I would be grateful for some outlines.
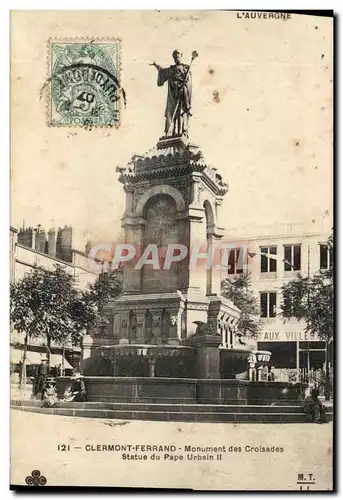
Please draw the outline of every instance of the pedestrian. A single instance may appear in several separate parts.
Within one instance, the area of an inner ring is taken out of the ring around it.
[[[323,404],[319,399],[319,391],[317,388],[313,388],[310,395],[305,399],[303,408],[305,413],[310,416],[310,421],[314,423],[327,423],[326,410],[325,406]]]
[[[42,399],[43,399],[43,403],[42,407],[48,407],[50,408],[55,406],[58,401],[56,386],[56,381],[52,378],[48,378],[46,384],[46,386],[43,392]]]
[[[34,389],[34,395],[35,397],[40,394],[41,394],[41,399],[43,399],[43,393],[46,386],[47,376],[47,358],[41,358],[41,363],[38,369],[38,372],[36,381]]]
[[[275,367],[273,366],[271,367],[269,367],[268,372],[268,381],[274,382],[275,380],[275,375],[274,371]]]
[[[70,402],[85,402],[87,399],[87,393],[85,383],[81,374],[76,372],[71,378],[72,382],[71,387],[66,391],[64,399]]]

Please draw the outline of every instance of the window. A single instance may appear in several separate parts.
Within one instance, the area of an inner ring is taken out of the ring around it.
[[[247,253],[245,248],[233,248],[235,249],[231,249],[229,253],[228,264],[229,267],[228,272],[229,275],[240,274],[242,274],[244,270],[244,266],[247,262]]]
[[[299,342],[299,349],[309,350],[314,349],[321,349],[325,350],[325,342],[317,341],[310,342],[304,341],[306,342]]]
[[[260,316],[263,318],[267,318],[276,317],[276,292],[261,292],[260,295]]]
[[[332,249],[327,246],[329,245],[324,244],[320,244],[320,269],[324,269],[323,270],[331,268],[333,260]]]
[[[285,245],[284,248],[284,260],[285,258],[284,269],[286,271],[297,271],[301,269],[301,245]]]
[[[296,342],[280,342],[258,342],[258,349],[261,350],[271,351],[272,353],[271,359],[270,361],[271,365],[277,368],[285,368],[289,369],[292,368],[296,368]]]
[[[261,273],[274,272],[278,271],[277,270],[277,262],[276,257],[277,253],[277,249],[276,245],[271,247],[262,247],[260,248],[261,256],[261,265],[260,267]],[[275,258],[271,257],[275,254]]]

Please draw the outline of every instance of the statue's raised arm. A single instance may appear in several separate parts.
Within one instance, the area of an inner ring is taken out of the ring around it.
[[[163,68],[154,62],[150,64],[155,66],[158,71],[157,85],[161,86],[168,80],[168,93],[165,114],[165,136],[179,136],[184,135],[188,138],[188,122],[191,115],[191,104],[192,86],[190,69],[192,62],[198,55],[196,51],[192,52],[192,57],[190,65],[184,64],[181,62],[182,55],[178,50],[174,50],[172,55],[174,59],[175,64],[167,68]]]
[[[153,63],[149,63],[150,66],[155,66],[157,70],[158,68],[158,71],[161,67],[154,61]]]

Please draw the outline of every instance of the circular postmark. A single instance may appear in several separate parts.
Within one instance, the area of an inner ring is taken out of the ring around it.
[[[51,95],[54,114],[53,124],[88,125],[105,125],[110,126],[117,125],[119,121],[119,115],[121,91],[120,83],[117,75],[118,71],[118,60],[113,55],[107,46],[101,46],[90,43],[75,43],[71,44],[53,44],[53,59],[51,81]]]

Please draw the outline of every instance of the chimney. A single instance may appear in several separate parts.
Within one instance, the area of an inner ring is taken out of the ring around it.
[[[62,260],[68,262],[72,262],[72,226],[64,226],[64,228],[59,228],[57,235],[56,252],[56,256]]]
[[[45,253],[46,234],[44,229],[39,225],[38,225],[36,231],[35,229],[36,234],[35,241],[35,249],[38,251]]]
[[[54,256],[56,256],[56,242],[57,244],[56,230],[53,228],[48,230],[48,254]]]
[[[24,229],[24,228],[19,231],[17,239],[18,243],[29,248],[35,248],[35,232],[33,228],[29,227]]]

